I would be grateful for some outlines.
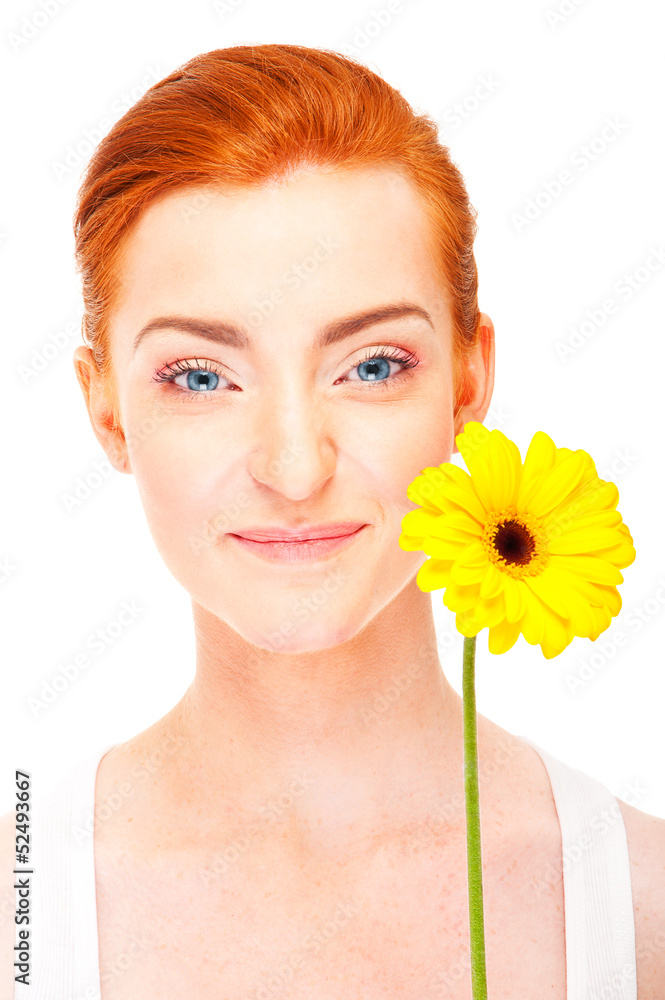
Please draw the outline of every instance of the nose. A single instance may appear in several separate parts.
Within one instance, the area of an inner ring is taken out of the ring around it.
[[[248,471],[255,480],[293,501],[305,499],[317,491],[335,472],[337,461],[337,448],[330,434],[323,408],[317,407],[306,393],[298,393],[297,398],[292,393],[278,404],[267,405],[263,408],[257,423],[256,436],[259,442],[248,458]]]

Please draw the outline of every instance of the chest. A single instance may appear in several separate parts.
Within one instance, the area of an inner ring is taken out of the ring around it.
[[[267,998],[337,1000],[353,996],[415,1000],[431,997],[471,1000],[465,843],[414,847],[414,841],[378,850],[360,866],[311,865],[287,866],[238,842],[196,859],[191,855],[154,856],[150,861],[131,862],[125,857],[98,861],[97,883],[101,1000],[179,1000],[194,993],[199,1000],[242,1000]],[[492,1000],[545,995],[552,1000],[566,1000],[565,938],[560,839],[555,836],[519,841],[519,848],[483,852],[483,880],[487,982]]]

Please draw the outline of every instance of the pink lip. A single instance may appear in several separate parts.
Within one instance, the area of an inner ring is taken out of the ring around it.
[[[338,522],[319,525],[313,525],[303,528],[281,527],[272,528],[268,527],[258,527],[233,533],[242,537],[259,541],[299,541],[348,535],[354,532],[365,524],[361,522]]]
[[[333,551],[351,543],[361,534],[365,524],[361,524],[354,530],[349,530],[349,525],[343,525],[346,533],[342,534],[300,538],[260,540],[235,533],[229,533],[230,537],[235,539],[237,543],[258,555],[271,561],[292,562],[318,559]],[[328,531],[332,526],[325,526]]]

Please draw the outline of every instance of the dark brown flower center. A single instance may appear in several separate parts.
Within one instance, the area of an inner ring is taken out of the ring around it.
[[[494,540],[495,547],[499,555],[509,564],[524,566],[530,562],[536,550],[535,540],[525,525],[516,520],[506,520],[498,526]]]
[[[495,568],[517,580],[540,575],[549,562],[548,539],[547,533],[540,518],[524,510],[517,510],[512,505],[489,512],[483,531],[482,543],[488,558]]]

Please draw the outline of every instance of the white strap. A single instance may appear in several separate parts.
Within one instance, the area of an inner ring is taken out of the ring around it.
[[[637,1000],[635,932],[630,866],[625,825],[615,796],[598,780],[558,759],[524,736],[518,737],[534,748],[542,758],[548,772],[561,829],[562,843],[567,979],[567,1000],[589,1000],[611,996],[613,1000]]]
[[[90,754],[59,782],[47,797],[34,796],[31,817],[32,869],[31,965],[30,986],[15,982],[14,1000],[100,1000],[100,988],[94,859],[93,817],[94,791],[97,768],[103,755],[115,744]]]

